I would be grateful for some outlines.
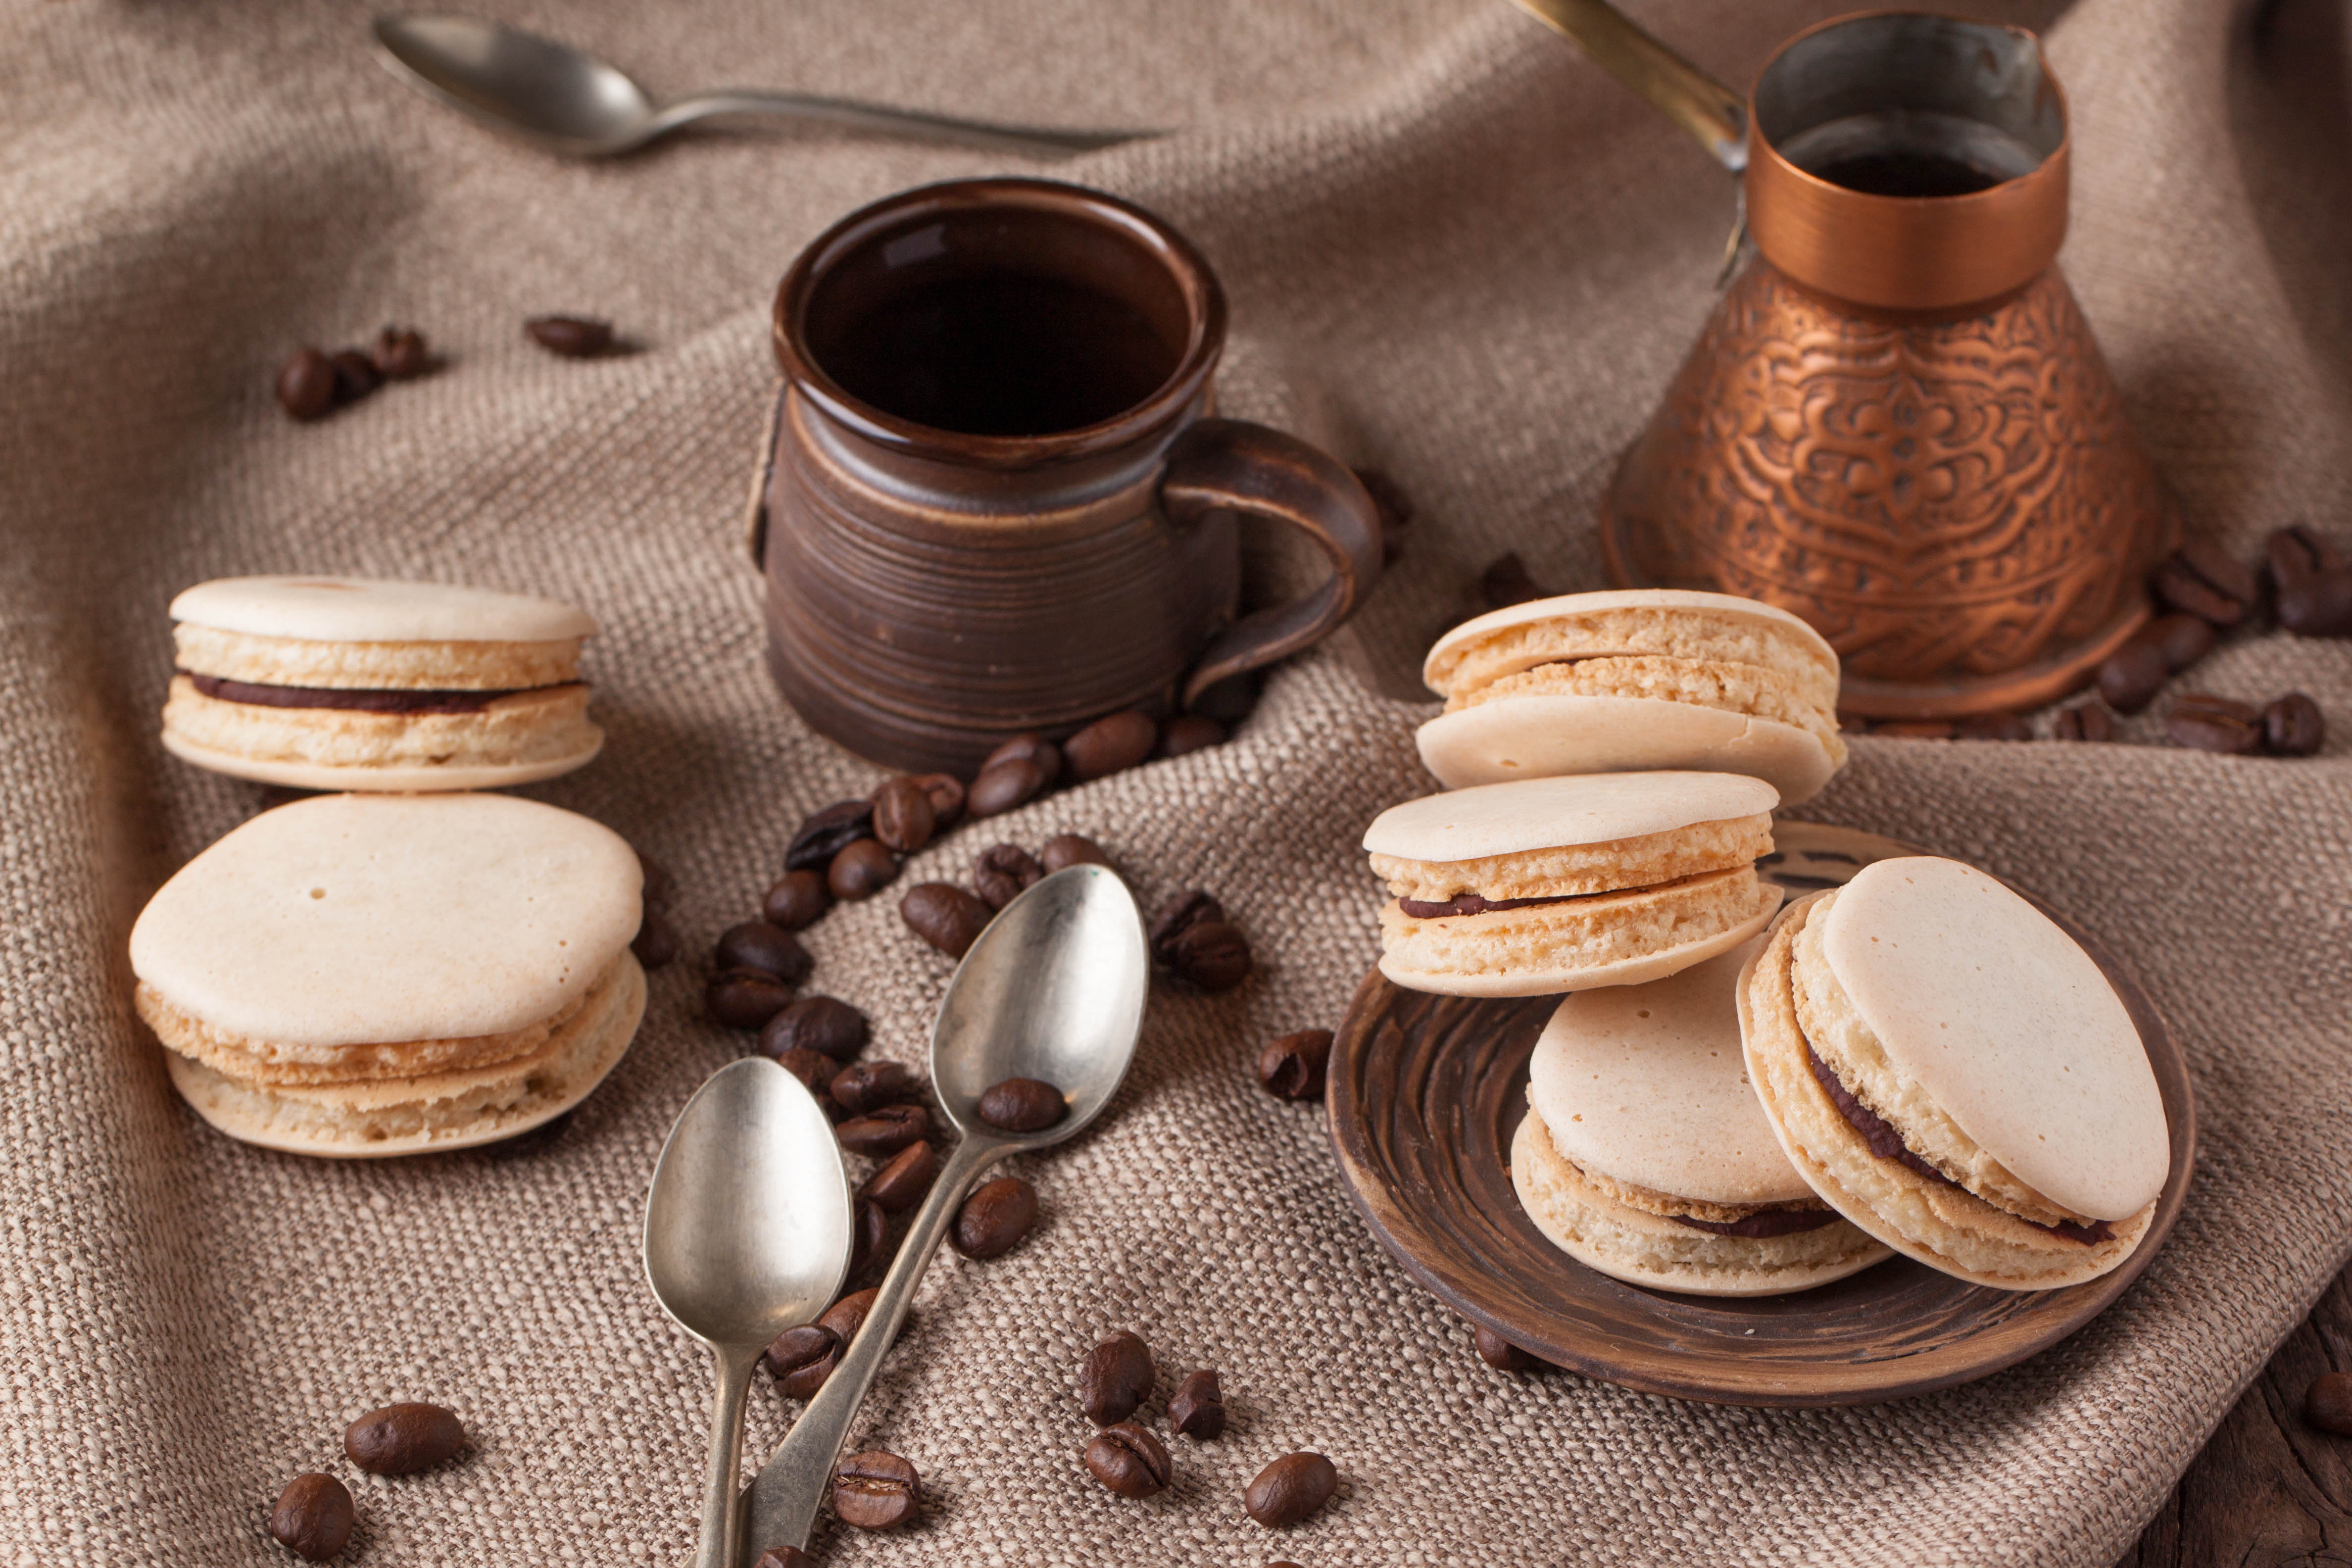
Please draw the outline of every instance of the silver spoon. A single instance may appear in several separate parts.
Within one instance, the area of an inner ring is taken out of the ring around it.
[[[696,1568],[734,1568],[740,1532],[739,1479],[745,1396],[753,1364],[765,1346],[784,1330],[814,1320],[835,1299],[847,1269],[852,1247],[850,1193],[830,1123],[805,1087],[772,1059],[755,1056],[729,1064],[707,1079],[678,1116],[662,1152],[647,1198],[644,1241],[645,1269],[656,1298],[674,1321],[712,1349],[717,1373],[708,1476]]]
[[[453,109],[564,154],[599,158],[630,152],[683,125],[716,115],[766,115],[1041,159],[1067,157],[1160,132],[1057,130],[987,123],[802,93],[751,90],[717,90],[658,106],[634,79],[608,62],[554,40],[476,18],[446,15],[379,15],[372,24],[382,62],[395,75]]]
[[[1124,1079],[1140,1030],[1149,973],[1144,928],[1132,896],[1117,875],[1100,867],[1078,865],[1047,877],[1013,900],[991,923],[961,963],[940,1006],[930,1044],[930,1071],[939,1103],[961,1136],[911,1224],[864,1323],[836,1367],[749,1488],[740,1568],[761,1552],[785,1544],[803,1549],[853,1418],[902,1321],[927,1266],[976,1176],[1009,1154],[1045,1148],[1076,1134],[1098,1115]],[[1064,1091],[1068,1113],[1050,1129],[1028,1134],[1005,1133],[979,1120],[977,1103],[985,1089],[1015,1076],[1045,1080]]]

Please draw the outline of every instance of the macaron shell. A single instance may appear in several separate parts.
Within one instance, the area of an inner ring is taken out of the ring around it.
[[[1955,860],[1916,856],[1866,866],[1837,896],[1823,917],[1822,951],[1833,974],[1895,1066],[1920,1085],[1953,1121],[2020,1179],[2061,1206],[2094,1217],[2120,1222],[2155,1201],[2170,1164],[2167,1122],[2155,1077],[2128,1013],[2092,959],[2048,918],[1995,879]]]
[[[342,766],[284,760],[250,758],[204,746],[167,729],[159,735],[164,749],[191,764],[228,776],[293,788],[322,791],[380,794],[455,793],[504,788],[559,777],[582,768],[600,752],[604,739],[600,729],[592,743],[564,755],[525,763],[470,765],[360,764]]]
[[[1415,739],[1424,764],[1449,790],[1548,776],[1664,770],[1730,773],[1761,780],[1777,791],[1780,805],[1795,805],[1813,796],[1835,772],[1835,764],[1818,738],[1791,724],[1688,703],[1631,697],[1550,694],[1496,699],[1438,716],[1421,726]]]
[[[1366,851],[1428,861],[1460,861],[1562,846],[1610,842],[1768,812],[1780,802],[1776,789],[1762,781],[1733,773],[1682,771],[1650,771],[1528,779],[1448,791],[1393,806],[1375,818],[1361,840]]]
[[[541,597],[460,585],[322,575],[288,574],[220,579],[194,585],[174,597],[169,614],[175,620],[259,636],[323,641],[547,641],[590,637],[598,629],[593,619],[573,605]]]
[[[1628,609],[1686,611],[1700,616],[1758,621],[1795,633],[1833,673],[1840,667],[1837,653],[1814,627],[1792,613],[1752,598],[1710,592],[1675,589],[1621,589],[1555,596],[1503,607],[1458,625],[1439,637],[1424,659],[1424,682],[1442,696],[1448,693],[1438,674],[1461,646],[1513,627],[1568,616]],[[1614,647],[1597,647],[1588,651],[1594,656],[1623,651]]]
[[[1529,1097],[1560,1153],[1585,1169],[1656,1192],[1713,1204],[1746,1205],[1811,1198],[1812,1192],[1790,1163],[1749,1084],[1736,1001],[1739,973],[1763,944],[1755,935],[1732,949],[1656,982],[1571,994],[1562,1002],[1540,1037],[1529,1062]]]

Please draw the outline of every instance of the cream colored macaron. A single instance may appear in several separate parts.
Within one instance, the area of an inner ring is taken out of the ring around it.
[[[192,859],[151,899],[130,935],[137,1010],[168,1048],[174,1084],[205,1118],[230,1136],[293,1152],[370,1156],[469,1146],[523,1131],[584,1099],[625,1052],[644,1010],[646,981],[628,947],[640,919],[641,865],[625,840],[589,819],[551,806],[502,795],[457,794],[333,796],[300,801],[255,817]]]
[[[1465,995],[1527,995],[1634,984],[1665,976],[1736,945],[1762,928],[1780,900],[1780,890],[1758,879],[1753,861],[1771,849],[1770,814],[1778,799],[1769,784],[1732,774],[1661,772],[1538,779],[1454,791],[1400,805],[1376,817],[1362,840],[1374,871],[1385,879],[1393,900],[1381,910],[1382,973],[1406,988]]]
[[[173,603],[177,668],[163,712],[163,743],[177,756],[210,770],[281,785],[324,790],[422,791],[496,787],[552,777],[584,765],[601,747],[604,733],[588,718],[589,687],[579,679],[582,644],[597,627],[581,609],[557,601],[451,584],[313,576],[260,576],[212,581],[184,591]]]
[[[1512,1141],[1513,1184],[1530,1216],[1556,1246],[1590,1267],[1621,1280],[1657,1289],[1712,1295],[1762,1295],[1803,1289],[1845,1277],[1889,1256],[1888,1249],[1828,1207],[1805,1184],[1782,1152],[1749,1084],[1740,1040],[1735,994],[1741,968],[1761,944],[1760,936],[1662,981],[1575,994],[1563,1000],[1540,1037],[1529,1063],[1528,1111]]]
[[[1812,796],[1846,760],[1835,716],[1841,665],[1830,645],[1801,618],[1763,602],[1721,594],[1654,588],[1571,595],[1512,605],[1473,619],[1442,636],[1427,656],[1423,679],[1448,703],[1444,713],[1422,726],[1416,738],[1425,764],[1448,788],[1560,774],[1665,769],[1730,772],[1764,779],[1790,805]]]
[[[1747,1059],[1764,1110],[1796,1169],[1832,1206],[1899,1252],[1972,1283],[2013,1289],[2057,1289],[2091,1279],[2122,1264],[2145,1237],[2170,1166],[2168,1124],[2157,1082],[2128,1013],[2093,960],[2055,924],[1999,880],[1956,861],[1922,856],[1873,863],[1843,887],[1791,904],[1741,980],[1740,1012]]]

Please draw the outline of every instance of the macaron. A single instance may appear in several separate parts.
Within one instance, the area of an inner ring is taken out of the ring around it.
[[[1396,984],[1419,991],[1487,996],[1538,994],[1657,980],[1728,949],[1760,931],[1780,901],[1780,890],[1758,878],[1753,861],[1771,850],[1772,787],[1758,780],[1720,773],[1651,772],[1535,779],[1452,791],[1400,805],[1373,820],[1362,843],[1392,897],[1381,910],[1382,973]]]
[[[1742,1051],[1735,995],[1741,969],[1762,942],[1761,936],[1659,982],[1574,994],[1564,999],[1543,1032],[1529,1062],[1528,1110],[1512,1140],[1512,1179],[1525,1209],[1550,1241],[1580,1262],[1614,1279],[1655,1289],[1713,1295],[1761,1295],[1804,1289],[1851,1275],[1891,1254],[1814,1194],[1783,1153],[1750,1086]]]
[[[589,819],[550,805],[499,795],[343,795],[308,798],[254,817],[199,854],[156,892],[129,938],[137,1011],[163,1043],[174,1087],[209,1123],[241,1141],[309,1155],[366,1157],[471,1146],[522,1132],[580,1102],[622,1058],[643,1014],[646,982],[628,946],[640,921],[641,864],[625,840]]]
[[[1424,680],[1446,703],[1445,712],[1422,725],[1416,739],[1426,767],[1450,788],[1559,774],[1667,769],[1728,772],[1754,776],[1773,784],[1784,805],[1799,803],[1818,792],[1847,757],[1836,718],[1841,664],[1832,647],[1803,619],[1763,602],[1717,593],[1646,588],[1571,595],[1517,605],[1472,619],[1439,637],[1424,662]]]
[[[277,784],[317,790],[425,791],[497,787],[550,778],[583,766],[600,750],[604,732],[588,719],[589,687],[579,678],[582,644],[598,628],[582,609],[551,599],[444,584],[285,575],[221,579],[191,587],[173,601],[177,668],[163,712],[163,743],[178,757],[212,771]]]
[[[1989,875],[1950,859],[1917,856],[1869,864],[1843,888],[1811,895],[1790,907],[1741,980],[1739,1001],[1745,1053],[1763,1111],[1797,1171],[1833,1208],[1896,1251],[1970,1283],[2018,1290],[2058,1289],[2092,1279],[2123,1263],[2145,1237],[2170,1166],[2168,1122],[2153,1072],[2129,1014],[2089,954],[2024,899]]]

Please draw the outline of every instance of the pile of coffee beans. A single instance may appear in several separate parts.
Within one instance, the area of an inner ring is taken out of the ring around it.
[[[611,321],[589,317],[559,314],[530,318],[524,322],[525,335],[540,347],[561,357],[582,359],[600,357],[614,353],[618,345]]]
[[[1074,865],[1089,864],[1116,869],[1099,845],[1082,836],[1068,833],[1047,842],[1035,856],[1016,844],[1000,844],[982,853],[974,861],[971,890],[944,882],[920,884],[902,897],[899,912],[908,928],[930,945],[951,957],[961,958],[997,912],[1043,878]]]
[[[434,1405],[408,1401],[370,1411],[351,1424],[342,1438],[346,1458],[358,1470],[379,1475],[409,1475],[437,1467],[454,1458],[465,1445],[464,1428],[453,1412]],[[269,1531],[276,1539],[304,1558],[317,1562],[338,1555],[347,1545],[357,1520],[352,1494],[341,1481],[322,1472],[307,1472],[290,1481],[277,1499],[269,1517]]]
[[[281,366],[275,379],[276,397],[286,412],[296,420],[311,421],[367,397],[389,381],[406,380],[426,374],[436,363],[421,333],[413,329],[386,325],[369,347],[323,351],[309,344],[298,349]]]
[[[2239,755],[2308,756],[2319,751],[2325,743],[2325,718],[2314,700],[2300,691],[2291,692],[2262,707],[2205,693],[2182,693],[2166,717],[2167,734],[2179,744],[2194,749]]]

